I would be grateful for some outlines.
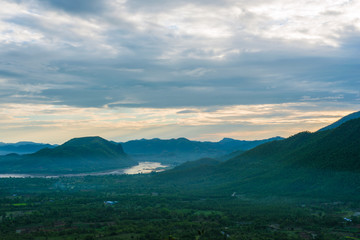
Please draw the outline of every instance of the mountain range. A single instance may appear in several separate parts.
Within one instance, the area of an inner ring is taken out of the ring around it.
[[[12,153],[23,154],[33,153],[41,149],[46,148],[53,148],[57,146],[58,145],[45,144],[41,143],[37,143],[25,141],[21,141],[23,142],[13,143],[4,143],[0,142],[0,155],[4,155]]]
[[[145,161],[150,161],[159,162],[166,164],[177,165],[184,162],[205,157],[215,157],[223,159],[227,159],[225,155],[230,154],[235,151],[239,151],[243,152],[266,142],[283,139],[280,137],[269,138],[269,139],[249,141],[226,138],[218,142],[210,142],[192,141],[185,138],[171,139],[149,139],[133,140],[126,142],[120,143],[124,149],[125,152],[138,162]],[[21,154],[28,154],[36,152],[44,148],[49,148],[49,149],[57,147],[59,145],[54,145],[30,142],[20,142],[18,143],[0,143],[0,155],[4,155],[12,153]]]
[[[357,192],[360,190],[360,117],[346,121],[338,127],[331,128],[313,133],[307,132],[302,132],[282,140],[269,142],[242,153],[224,162],[220,162],[213,159],[201,159],[197,161],[181,165],[170,170],[158,174],[152,179],[160,184],[166,179],[167,184],[185,185],[198,191],[211,190],[214,194],[221,193],[231,194],[235,192],[239,194],[252,194],[285,195],[308,194],[312,196],[323,196],[327,194],[342,196],[358,196]]]
[[[175,165],[188,161],[194,160],[205,157],[210,157],[221,158],[225,155],[227,155],[235,151],[240,151],[242,152],[248,150],[264,143],[282,139],[281,137],[274,137],[268,139],[251,141],[237,140],[229,138],[225,138],[218,142],[207,142],[193,141],[183,138],[165,140],[156,138],[147,140],[149,139],[134,140],[122,143],[121,143],[126,153],[130,155],[139,161],[153,161]]]
[[[184,138],[165,140],[158,139],[129,141],[125,143],[117,143],[97,137],[74,138],[59,146],[43,148],[34,153],[21,155],[17,154],[10,154],[0,157],[0,173],[33,173],[46,174],[83,173],[130,167],[136,165],[141,157],[145,160],[154,160],[174,163],[174,159],[179,159],[179,163],[194,159],[196,156],[200,156],[200,160],[187,162],[177,167],[154,176],[153,180],[167,183],[172,181],[177,184],[185,184],[189,186],[224,190],[229,191],[261,191],[265,192],[275,188],[279,191],[298,189],[294,186],[318,189],[319,180],[325,182],[328,188],[336,186],[346,183],[346,187],[352,186],[357,189],[353,184],[358,182],[360,167],[360,118],[344,117],[341,124],[337,128],[335,124],[314,133],[302,132],[285,139],[279,137],[256,141],[241,141],[227,138],[217,142],[203,142],[191,141]],[[335,177],[338,181],[323,180],[320,176]],[[313,181],[314,177],[318,181]]]

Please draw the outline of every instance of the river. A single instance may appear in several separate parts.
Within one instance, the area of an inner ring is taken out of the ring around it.
[[[170,166],[166,165],[162,165],[161,163],[157,162],[141,162],[137,165],[129,168],[118,169],[106,171],[98,172],[87,173],[71,174],[57,174],[53,175],[37,174],[0,174],[0,178],[23,178],[30,177],[35,178],[33,177],[45,178],[68,177],[91,176],[115,175],[128,174],[130,175],[135,174],[144,173],[159,172],[163,171]]]

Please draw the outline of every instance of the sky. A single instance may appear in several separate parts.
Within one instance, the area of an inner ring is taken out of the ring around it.
[[[14,142],[26,140],[50,143],[61,143],[73,137],[98,136],[117,141],[145,138],[172,138],[185,137],[193,140],[208,141],[218,141],[225,137],[245,140],[262,139],[277,136],[287,137],[301,131],[315,131],[360,108],[360,0],[255,0],[251,1],[237,0],[159,0],[155,1],[141,0],[12,0],[0,0],[0,142]]]

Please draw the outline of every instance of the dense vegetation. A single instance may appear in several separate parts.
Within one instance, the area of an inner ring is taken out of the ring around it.
[[[0,239],[130,239],[261,239],[359,239],[360,207],[359,202],[347,201],[333,201],[329,199],[268,197],[264,196],[255,199],[250,196],[233,194],[227,196],[214,194],[203,195],[171,187],[165,188],[150,184],[144,184],[151,176],[139,175],[137,176],[114,176],[42,179],[0,179]],[[343,218],[352,219],[348,221]]]

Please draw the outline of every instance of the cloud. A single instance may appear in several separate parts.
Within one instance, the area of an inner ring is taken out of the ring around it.
[[[195,110],[191,110],[187,109],[188,110],[182,110],[177,112],[177,114],[186,114],[193,113],[197,113],[199,112]]]
[[[299,103],[252,105],[237,105],[217,108],[210,111],[206,108],[193,108],[189,109],[181,108],[145,108],[111,107],[91,108],[71,107],[64,105],[19,103],[15,104],[0,104],[0,129],[2,133],[2,141],[12,142],[24,139],[43,142],[62,143],[71,137],[89,135],[99,135],[112,140],[123,141],[139,138],[172,138],[182,136],[192,139],[205,140],[218,140],[224,137],[233,137],[237,139],[260,139],[279,135],[287,137],[300,131],[309,130],[314,131],[337,120],[341,117],[357,109],[355,105],[345,105],[346,111],[343,105],[335,102],[330,106],[325,102],[316,104],[303,102]]]
[[[0,102],[4,104],[20,104],[24,103],[44,105],[65,106],[70,108],[109,109],[127,108],[132,109],[176,109],[173,113],[175,122],[196,122],[190,115],[199,115],[199,110],[215,115],[217,110],[233,106],[304,103],[323,107],[325,101],[330,107],[339,104],[345,106],[359,106],[360,86],[359,46],[360,26],[357,10],[360,6],[358,1],[339,0],[330,2],[318,1],[307,2],[303,1],[293,2],[281,0],[261,1],[208,1],[200,0],[160,1],[126,0],[106,1],[92,0],[62,1],[54,0],[10,1],[0,0]],[[217,117],[212,121],[220,126],[223,119]]]
[[[99,0],[74,0],[70,1],[54,0],[39,0],[40,4],[47,4],[57,9],[60,9],[67,12],[74,13],[82,13],[95,14],[100,12],[105,9],[104,8],[103,1]]]

